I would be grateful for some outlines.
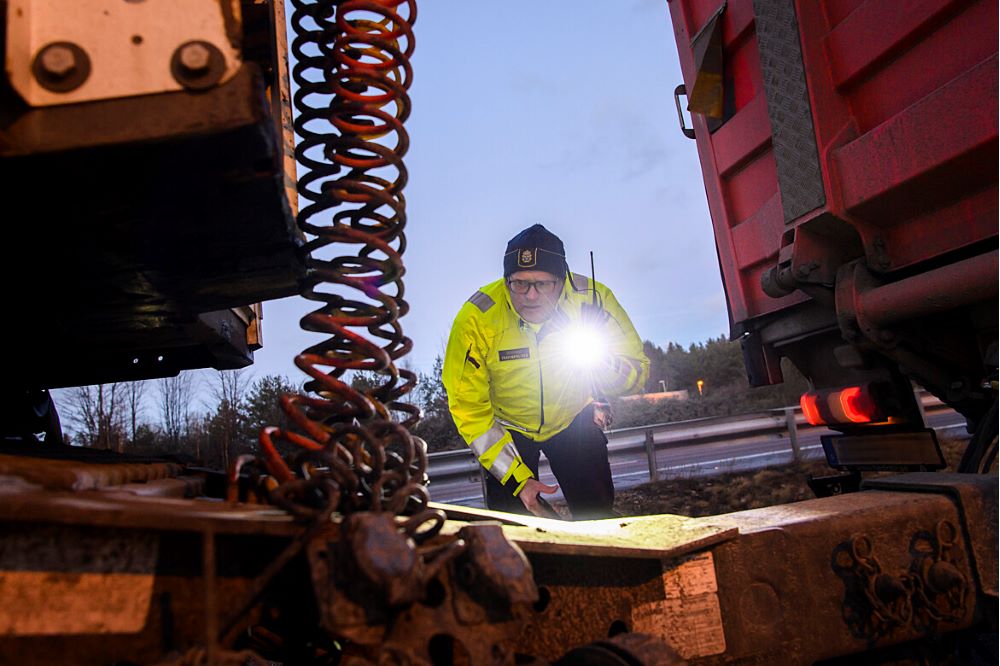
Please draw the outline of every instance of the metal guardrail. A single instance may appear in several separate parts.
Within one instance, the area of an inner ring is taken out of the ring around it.
[[[794,459],[800,459],[798,436],[800,432],[825,428],[808,424],[800,408],[796,406],[748,414],[697,419],[617,429],[607,431],[609,459],[645,451],[649,465],[650,480],[659,480],[656,451],[713,442],[737,436],[749,437],[781,433],[787,433]],[[445,483],[451,478],[479,476],[480,465],[469,449],[429,453],[427,472],[432,482]],[[936,411],[949,408],[932,395],[920,391],[918,403],[924,412]]]

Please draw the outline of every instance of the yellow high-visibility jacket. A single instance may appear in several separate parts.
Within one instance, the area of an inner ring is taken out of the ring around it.
[[[584,306],[592,303],[591,279],[578,274],[568,274],[552,317],[541,327],[523,321],[513,307],[505,281],[501,279],[482,287],[463,305],[452,326],[443,366],[443,381],[456,427],[486,469],[503,483],[512,478],[517,480],[516,495],[532,475],[515,448],[509,430],[515,430],[536,441],[544,441],[565,429],[580,412],[597,397],[614,397],[639,391],[648,377],[649,361],[643,351],[642,342],[629,319],[609,289],[598,281],[595,291],[609,318],[599,326],[606,342],[606,356],[594,367],[581,367],[567,354],[566,335],[580,322]]]

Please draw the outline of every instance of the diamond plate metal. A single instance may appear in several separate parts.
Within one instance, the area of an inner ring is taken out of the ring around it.
[[[753,4],[761,66],[769,117],[772,129],[772,143],[786,224],[826,203],[805,76],[796,14],[792,0],[754,0]]]

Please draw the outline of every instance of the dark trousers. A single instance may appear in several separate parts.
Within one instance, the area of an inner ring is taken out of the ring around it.
[[[562,431],[544,442],[535,442],[515,431],[510,432],[523,461],[532,470],[537,480],[540,454],[544,453],[561,489],[574,520],[583,520],[613,517],[614,488],[608,459],[607,440],[603,432],[593,421],[593,406],[588,406]],[[486,481],[486,504],[489,509],[524,514],[529,513],[519,498],[512,495],[517,485],[511,478],[504,486],[491,474],[483,470]]]

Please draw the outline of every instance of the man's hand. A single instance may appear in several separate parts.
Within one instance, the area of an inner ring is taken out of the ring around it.
[[[593,402],[593,418],[594,422],[600,429],[605,430],[612,424],[612,416],[610,404],[599,402]]]
[[[535,516],[548,518],[552,517],[543,505],[539,501],[539,493],[552,494],[558,491],[558,485],[546,485],[535,479],[528,479],[518,496],[526,508]]]

